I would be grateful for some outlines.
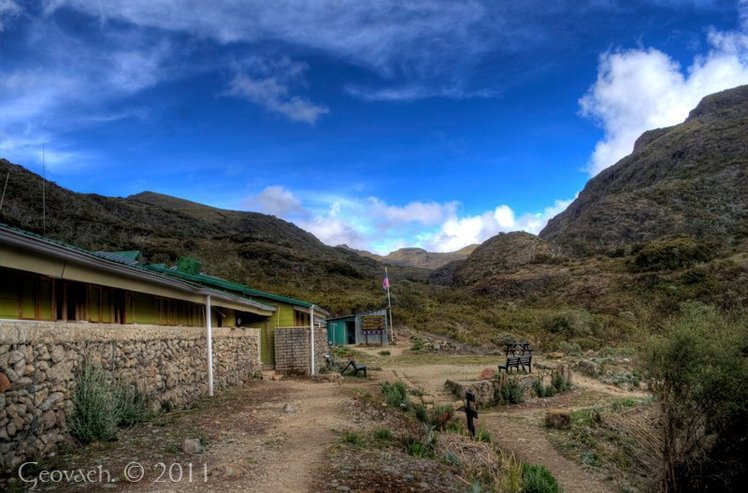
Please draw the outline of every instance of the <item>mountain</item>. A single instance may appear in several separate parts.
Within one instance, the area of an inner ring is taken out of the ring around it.
[[[646,132],[637,141],[632,153],[590,180],[574,202],[562,213],[550,220],[539,236],[544,240],[570,254],[579,255],[613,251],[618,248],[659,239],[666,236],[679,235],[726,244],[736,244],[748,236],[748,84],[705,97],[682,124]]]
[[[459,260],[464,260],[480,245],[472,244],[453,252],[429,252],[421,248],[412,247],[399,249],[384,256],[379,255],[366,251],[352,249],[346,245],[340,245],[340,247],[348,249],[357,253],[362,256],[376,260],[386,264],[398,266],[432,270],[437,269],[451,262]]]
[[[349,250],[327,246],[311,234],[290,223],[272,216],[251,212],[222,210],[182,199],[147,191],[125,198],[117,198],[73,192],[50,182],[46,183],[46,227],[42,213],[42,177],[0,158],[0,178],[10,177],[0,216],[0,221],[92,250],[140,250],[148,262],[173,264],[180,256],[189,256],[200,260],[206,273],[245,283],[250,286],[292,296],[305,297],[331,309],[346,311],[379,306],[383,266],[375,260],[363,257]],[[392,277],[398,279],[425,280],[428,271],[412,268],[393,267]]]
[[[408,267],[414,267],[432,270],[440,267],[452,261],[465,259],[479,246],[474,244],[453,252],[429,252],[421,248],[402,248],[392,252],[385,256],[380,256],[378,259],[387,264],[392,265]]]
[[[509,232],[496,235],[475,248],[473,252],[465,259],[451,262],[432,272],[430,276],[430,281],[436,284],[446,284],[469,285],[502,272],[512,271],[524,265],[536,262],[541,262],[552,257],[552,249],[545,241],[532,234],[524,232]]]

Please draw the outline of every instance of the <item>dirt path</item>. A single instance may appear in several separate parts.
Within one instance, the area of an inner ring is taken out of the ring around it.
[[[545,466],[556,478],[566,493],[602,493],[613,492],[612,486],[604,482],[604,478],[597,474],[585,469],[558,453],[548,439],[542,428],[543,426],[544,412],[535,410],[518,413],[481,413],[480,418],[481,426],[490,432],[502,449],[513,452],[516,457],[524,461]]]
[[[649,394],[639,391],[628,391],[575,373],[574,378],[575,387],[572,392],[545,399],[537,399],[527,404],[515,406],[497,411],[480,412],[479,425],[489,431],[503,449],[513,452],[519,458],[527,462],[544,465],[557,479],[566,493],[606,493],[614,491],[614,487],[599,473],[587,469],[561,455],[549,441],[544,426],[544,417],[546,408],[557,408],[574,409],[588,407],[601,403],[609,402],[611,398],[646,398]],[[379,378],[403,380],[408,386],[417,388],[432,396],[436,402],[450,402],[456,398],[445,389],[444,384],[447,378],[459,380],[474,380],[488,365],[476,363],[461,365],[438,364],[398,366],[386,367]]]
[[[280,410],[284,415],[274,433],[279,439],[282,446],[275,450],[279,453],[263,457],[262,462],[264,473],[256,483],[251,484],[247,490],[260,493],[267,492],[298,492],[309,491],[310,480],[314,475],[314,470],[324,466],[322,459],[326,449],[335,442],[337,438],[334,432],[345,427],[346,417],[343,412],[347,399],[340,391],[340,385],[328,383],[312,384],[295,381],[290,387],[294,400],[286,411]]]

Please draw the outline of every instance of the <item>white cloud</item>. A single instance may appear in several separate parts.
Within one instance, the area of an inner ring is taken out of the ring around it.
[[[572,200],[556,200],[554,204],[537,213],[526,213],[516,217],[515,212],[507,205],[499,205],[492,211],[486,211],[479,215],[467,216],[462,218],[455,216],[446,221],[438,232],[426,240],[426,246],[428,250],[440,252],[454,251],[471,244],[480,243],[501,232],[524,231],[536,234],[542,229],[551,218],[566,209]]]
[[[8,20],[12,19],[20,14],[22,10],[20,6],[13,0],[0,0],[0,33],[3,33],[5,24]]]
[[[709,37],[711,49],[707,54],[697,57],[685,71],[670,56],[654,48],[611,52],[601,55],[597,80],[580,101],[582,114],[594,118],[605,130],[604,139],[597,143],[588,166],[589,173],[594,175],[631,153],[635,140],[646,130],[673,125],[682,122],[704,96],[729,88],[748,83],[748,35],[744,33],[730,33],[712,32]],[[743,28],[748,30],[745,19],[748,2],[743,2]]]
[[[30,26],[27,49],[38,57],[33,68],[17,62],[13,66],[5,66],[0,78],[0,145],[7,157],[29,165],[40,162],[42,143],[46,144],[49,168],[59,172],[73,171],[82,168],[87,153],[73,150],[60,135],[76,127],[131,117],[144,117],[142,109],[133,108],[117,111],[106,110],[106,105],[153,86],[165,79],[173,52],[170,43],[158,42],[130,33],[107,33],[101,42],[110,44],[104,51],[101,46],[84,43],[60,30],[35,21]]]
[[[230,83],[227,95],[245,99],[271,112],[280,114],[291,120],[310,124],[314,124],[322,116],[330,111],[327,107],[313,103],[307,99],[291,93],[291,86],[303,84],[303,73],[309,68],[305,63],[295,62],[285,57],[275,62],[271,62],[255,59],[245,63],[247,67],[246,72],[237,74]]]
[[[282,186],[268,186],[260,193],[248,199],[245,203],[245,207],[261,212],[281,217],[302,212],[302,203],[291,191]]]
[[[565,209],[572,200],[559,201],[539,212],[517,215],[509,205],[503,205],[476,215],[460,215],[460,203],[455,201],[443,202],[412,202],[402,205],[391,205],[376,197],[354,198],[338,196],[321,196],[314,192],[294,193],[282,186],[271,186],[243,203],[251,209],[272,213],[294,223],[312,233],[325,243],[331,245],[345,244],[351,247],[384,254],[405,246],[418,246],[428,250],[441,252],[454,251],[473,243],[480,243],[500,232],[523,230],[536,234],[544,227],[548,220]]]

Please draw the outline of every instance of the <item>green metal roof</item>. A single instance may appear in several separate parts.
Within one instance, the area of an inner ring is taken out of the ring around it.
[[[220,278],[204,274],[190,274],[165,267],[164,264],[149,264],[142,267],[158,272],[205,285],[217,287],[225,290],[238,292],[248,296],[252,296],[308,308],[313,307],[313,303],[254,289],[247,286]]]

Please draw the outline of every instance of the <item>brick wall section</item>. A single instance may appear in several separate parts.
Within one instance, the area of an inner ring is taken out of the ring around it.
[[[69,439],[67,417],[72,409],[72,398],[77,371],[85,357],[89,357],[117,376],[138,386],[152,397],[154,408],[159,408],[163,402],[175,407],[184,406],[207,394],[207,347],[204,327],[187,327],[10,321],[1,320],[0,325],[0,472],[9,471],[25,460],[41,457],[60,443]],[[248,380],[259,370],[259,331],[255,329],[214,328],[214,385],[219,389]]]
[[[310,374],[310,340],[308,327],[294,327],[292,328],[277,328],[274,332],[275,354],[275,371],[283,373]],[[324,355],[329,351],[326,328],[315,329],[315,364],[317,372],[325,366]]]

